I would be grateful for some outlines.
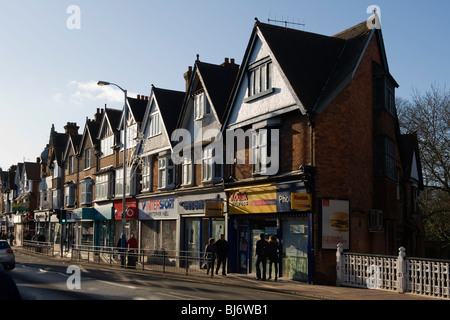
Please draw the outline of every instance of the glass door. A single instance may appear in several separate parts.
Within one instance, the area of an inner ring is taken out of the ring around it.
[[[247,226],[239,226],[239,267],[238,272],[241,273],[246,274],[250,272],[249,267],[249,256],[250,244],[249,246],[250,238],[249,227]]]

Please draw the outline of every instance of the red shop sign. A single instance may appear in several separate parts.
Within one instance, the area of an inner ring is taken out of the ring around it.
[[[125,212],[126,216],[126,220],[134,220],[138,218],[137,202],[134,198],[133,200],[126,200],[125,207],[126,205],[126,210]],[[114,203],[114,210],[115,210],[114,214],[115,220],[122,220],[122,218],[123,206],[122,201],[119,201]]]

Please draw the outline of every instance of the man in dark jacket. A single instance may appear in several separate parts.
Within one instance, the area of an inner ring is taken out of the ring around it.
[[[211,272],[211,277],[213,277],[214,271],[214,264],[216,257],[216,251],[215,240],[214,238],[210,238],[205,248],[205,252],[204,257],[207,263],[207,273],[208,275],[210,270]]]
[[[261,280],[261,275],[260,264],[262,263],[263,274],[262,275],[262,280],[265,281],[266,279],[266,262],[268,247],[268,243],[265,239],[265,234],[261,232],[260,237],[260,241],[259,239],[256,243],[256,250],[257,258],[255,266],[256,266],[256,270],[257,280]]]
[[[217,262],[216,274],[218,274],[218,270],[220,269],[221,263],[222,265],[222,275],[226,275],[226,266],[229,249],[229,245],[227,241],[224,238],[224,234],[220,234],[220,238],[216,243],[216,249],[218,261]]]

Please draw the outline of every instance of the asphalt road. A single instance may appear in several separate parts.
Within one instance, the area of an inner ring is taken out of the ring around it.
[[[303,298],[297,296],[248,288],[220,285],[199,281],[192,281],[184,279],[146,275],[114,269],[103,269],[95,267],[75,266],[70,267],[69,263],[49,259],[39,256],[29,256],[16,251],[16,268],[9,273],[15,281],[24,300],[177,300],[181,301],[238,300],[254,301],[275,300],[298,300]]]

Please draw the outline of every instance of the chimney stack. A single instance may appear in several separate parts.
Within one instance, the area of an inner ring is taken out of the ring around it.
[[[103,116],[104,110],[99,108],[97,108],[97,111],[94,116],[94,121],[98,123],[101,123]]]
[[[67,124],[68,125],[64,126],[65,132],[66,134],[73,135],[77,135],[78,133],[79,126],[77,126],[76,122],[67,122]]]
[[[240,67],[236,64],[235,63],[235,59],[233,58],[229,59],[231,58],[225,57],[224,62],[220,65],[224,67],[236,68]]]

